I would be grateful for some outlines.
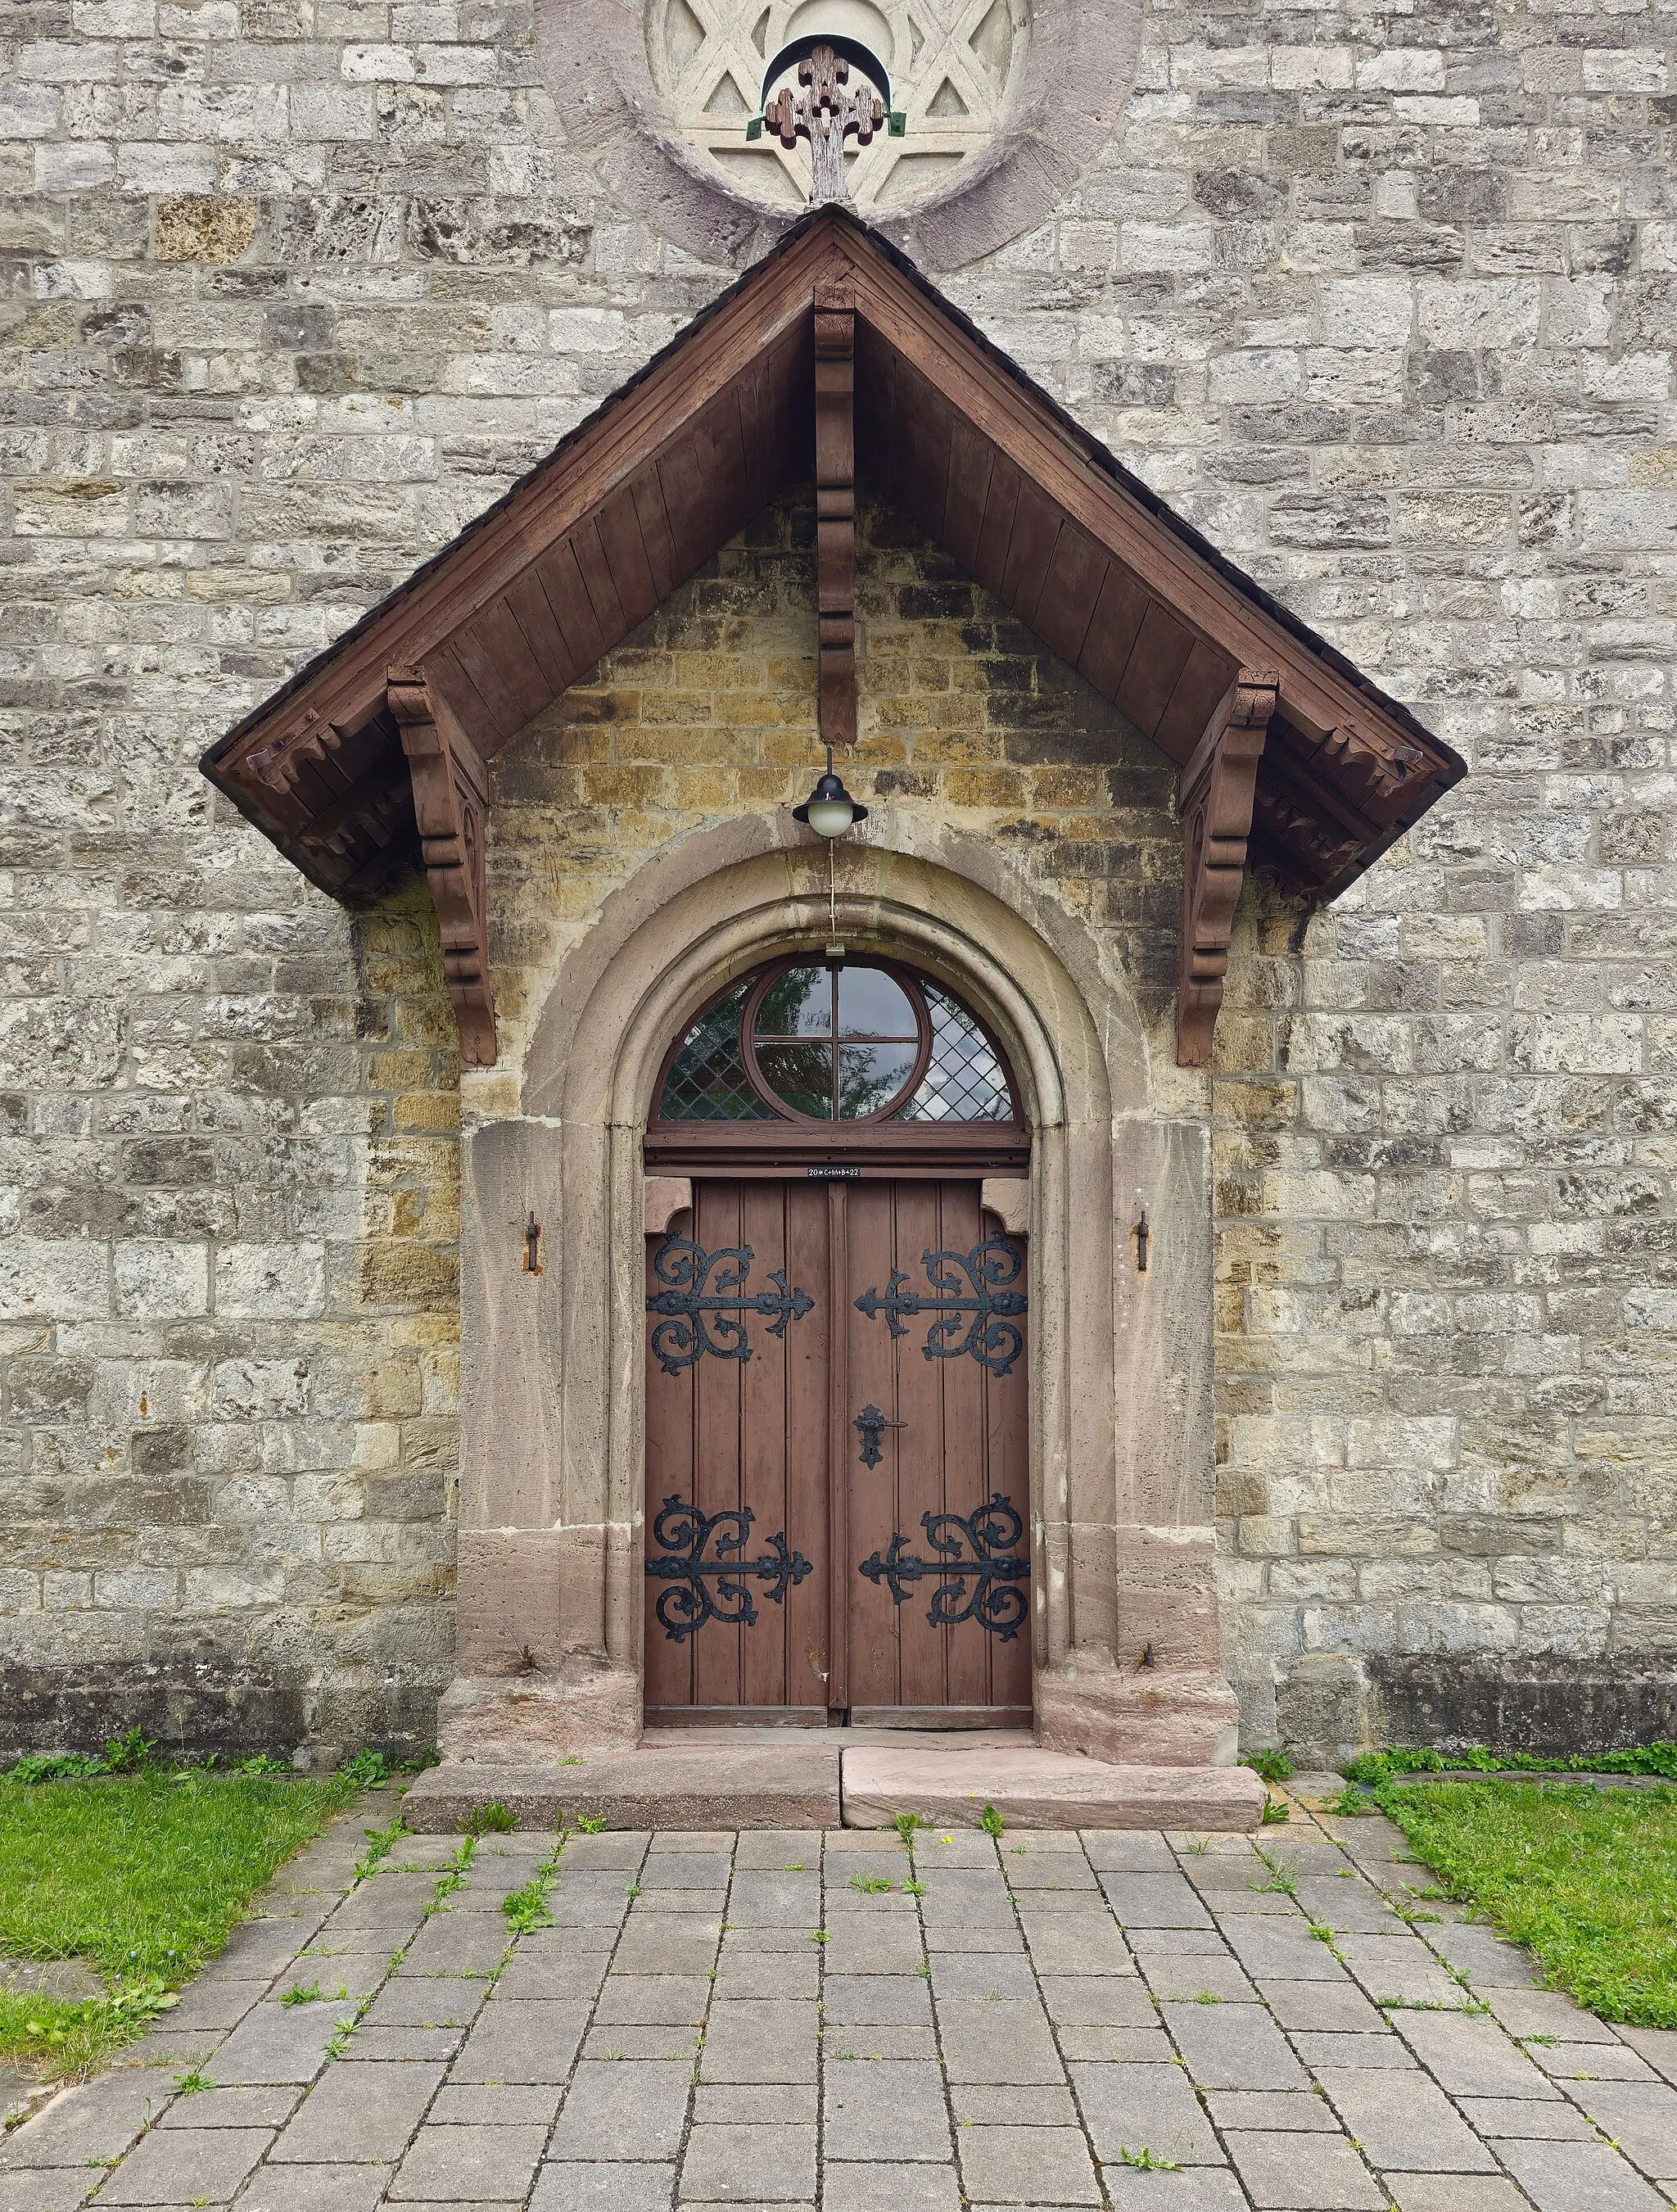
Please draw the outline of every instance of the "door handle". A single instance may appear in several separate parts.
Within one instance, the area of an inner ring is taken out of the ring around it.
[[[905,1422],[887,1419],[877,1406],[869,1404],[854,1419],[853,1425],[862,1437],[863,1446],[860,1457],[861,1464],[872,1468],[878,1464],[883,1455],[880,1447],[880,1437],[884,1429],[903,1429],[908,1425]]]

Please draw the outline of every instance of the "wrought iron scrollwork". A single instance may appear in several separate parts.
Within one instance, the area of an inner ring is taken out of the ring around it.
[[[870,1403],[854,1418],[853,1425],[862,1438],[862,1449],[859,1455],[860,1463],[871,1468],[879,1464],[883,1455],[880,1440],[883,1431],[888,1428],[901,1429],[907,1425],[902,1421],[889,1419],[878,1407]]]
[[[993,1237],[966,1254],[927,1251],[921,1258],[935,1294],[929,1296],[908,1288],[908,1277],[894,1270],[885,1293],[871,1287],[854,1302],[870,1320],[884,1314],[893,1339],[907,1334],[904,1316],[937,1314],[923,1349],[926,1358],[952,1358],[969,1353],[996,1376],[1006,1376],[1023,1348],[1023,1334],[1012,1316],[1022,1316],[1029,1310],[1026,1293],[1006,1287],[1018,1279],[1023,1263],[1021,1250],[1003,1237]]]
[[[932,1626],[953,1626],[970,1619],[1004,1643],[1013,1639],[1028,1616],[1029,1559],[1013,1550],[1023,1537],[1023,1520],[1006,1497],[997,1493],[969,1517],[949,1512],[923,1514],[922,1526],[936,1558],[926,1559],[907,1549],[908,1538],[895,1531],[883,1556],[877,1550],[858,1570],[877,1586],[884,1583],[898,1606],[907,1600],[913,1586],[927,1578],[939,1578],[927,1619]]]
[[[667,1287],[646,1297],[647,1311],[664,1316],[653,1331],[652,1349],[666,1374],[676,1375],[706,1354],[744,1362],[753,1356],[741,1316],[752,1312],[769,1317],[769,1334],[783,1339],[791,1319],[800,1319],[813,1309],[814,1300],[804,1289],[789,1287],[783,1270],[772,1271],[768,1279],[774,1289],[749,1293],[744,1288],[755,1255],[751,1247],[728,1248],[708,1253],[694,1242],[670,1235],[654,1255],[654,1273]]]
[[[663,1547],[660,1556],[647,1556],[646,1576],[673,1585],[658,1595],[654,1611],[668,1638],[678,1644],[713,1619],[726,1626],[754,1626],[757,1609],[745,1581],[761,1582],[769,1600],[780,1604],[787,1590],[813,1571],[811,1562],[788,1547],[784,1531],[767,1540],[767,1550],[754,1560],[734,1555],[743,1553],[755,1516],[744,1507],[706,1516],[677,1495],[666,1498],[653,1524],[653,1542]],[[703,1554],[714,1537],[714,1549],[709,1559]]]

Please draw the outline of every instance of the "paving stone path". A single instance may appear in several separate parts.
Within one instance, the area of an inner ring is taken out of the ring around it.
[[[1663,2212],[1677,2189],[1677,2034],[1611,2029],[1535,1983],[1526,1956],[1425,1893],[1429,1881],[1386,1821],[1309,1816],[1257,1836],[923,1832],[910,1863],[894,1836],[855,1832],[597,1834],[568,1841],[550,1894],[553,1924],[514,1936],[501,1902],[538,1876],[551,1837],[488,1838],[458,1887],[448,1887],[459,1838],[404,1838],[374,1873],[355,1877],[364,1820],[344,1823],[306,1852],[162,2028],[105,2076],[58,2099],[0,2149],[3,2212],[74,2212],[80,2206],[236,2206],[239,2212],[368,2212],[380,2205],[546,2212],[660,2212],[675,2204],[824,2207],[826,2212],[957,2212],[960,2206],[1113,2207],[1113,2212]],[[178,2092],[188,2073],[215,2087]]]

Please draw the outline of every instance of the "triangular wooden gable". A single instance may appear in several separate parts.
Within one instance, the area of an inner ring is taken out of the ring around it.
[[[204,771],[313,881],[344,899],[364,894],[420,848],[442,917],[445,959],[467,1060],[487,1065],[495,1054],[483,923],[486,763],[791,484],[817,478],[821,732],[842,744],[854,732],[854,509],[858,469],[1176,763],[1187,856],[1177,1038],[1185,1064],[1208,1063],[1235,902],[1248,861],[1313,900],[1334,896],[1466,771],[1461,758],[1221,556],[1040,392],[898,255],[852,216],[829,207],[813,214],[506,496],[204,756]]]

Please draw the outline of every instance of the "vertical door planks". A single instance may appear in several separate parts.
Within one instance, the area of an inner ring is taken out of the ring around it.
[[[798,1708],[812,1720],[858,1707],[1028,1711],[1031,1694],[1030,1614],[1006,1643],[973,1616],[948,1626],[930,1619],[940,1590],[957,1613],[980,1590],[978,1577],[927,1571],[896,1601],[887,1576],[863,1577],[864,1560],[889,1558],[894,1536],[929,1570],[955,1560],[935,1547],[925,1516],[956,1516],[938,1530],[966,1561],[974,1561],[973,1523],[996,1494],[1009,1500],[1024,1524],[1015,1551],[1028,1556],[1030,1528],[1026,1357],[1023,1349],[1005,1376],[975,1355],[977,1286],[965,1265],[1000,1226],[982,1212],[977,1181],[929,1178],[824,1182],[758,1179],[696,1182],[694,1210],[672,1225],[708,1255],[750,1249],[749,1273],[731,1294],[713,1267],[702,1291],[743,1303],[703,1316],[708,1340],[724,1348],[738,1320],[751,1346],[745,1361],[706,1350],[672,1376],[647,1358],[647,1539],[665,1498],[678,1495],[708,1516],[746,1508],[754,1518],[734,1558],[744,1567],[769,1553],[779,1534],[809,1569],[776,1602],[760,1577],[741,1574],[756,1614],[749,1626],[711,1619],[677,1644],[655,1612],[668,1581],[647,1578],[646,1699],[650,1711],[755,1712]],[[775,1274],[813,1302],[775,1335]],[[884,1417],[873,1465],[855,1417],[872,1406]],[[896,1309],[902,1334],[891,1333],[892,1279],[922,1310]],[[706,1565],[726,1566],[726,1526],[706,1547]],[[652,1270],[660,1239],[648,1239],[648,1294],[664,1288]],[[953,1255],[933,1279],[927,1255]],[[754,1311],[748,1302],[766,1292],[771,1310]],[[857,1301],[875,1291],[872,1316]]]

